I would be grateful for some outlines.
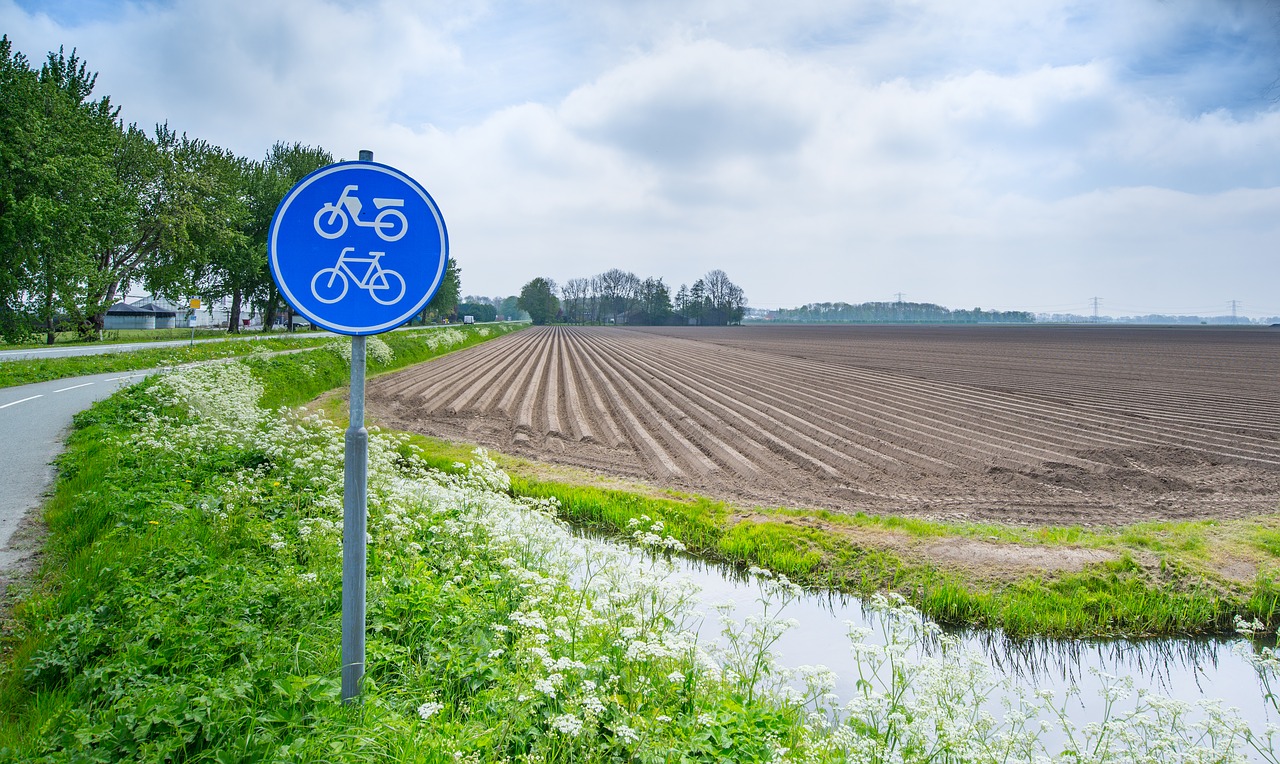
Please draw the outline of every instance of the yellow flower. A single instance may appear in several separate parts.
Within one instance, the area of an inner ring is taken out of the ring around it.
[[[160,522],[152,520],[151,521],[147,521],[148,523],[149,524],[158,526]]]

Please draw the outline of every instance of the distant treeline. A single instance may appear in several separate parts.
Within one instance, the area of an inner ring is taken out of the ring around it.
[[[559,287],[560,297],[549,317],[573,323],[608,323],[638,325],[723,325],[740,323],[743,319],[747,301],[742,289],[731,281],[723,270],[714,269],[695,281],[692,286],[681,284],[673,297],[663,278],[640,278],[636,274],[615,268],[592,277],[570,279]],[[556,291],[556,283],[544,278],[552,294]],[[530,301],[541,305],[546,301],[535,296]],[[536,310],[530,310],[536,324],[538,317]]]
[[[1246,325],[1257,324],[1266,325],[1280,322],[1280,317],[1264,317],[1253,319],[1242,316],[1221,315],[1215,316],[1158,314],[1114,317],[1106,315],[1096,316],[1054,313],[1056,314],[1037,314],[1037,320],[1041,322],[1062,323],[1148,324],[1155,325]]]
[[[457,306],[456,313],[458,317],[470,315],[478,322],[490,322],[500,320],[529,320],[529,315],[517,306],[518,296],[505,296],[489,297],[477,295],[467,295]]]
[[[984,310],[980,308],[952,310],[936,304],[905,302],[867,302],[855,305],[841,302],[808,304],[797,308],[769,311],[762,319],[754,317],[747,320],[760,320],[789,323],[1034,323],[1036,319],[1032,313],[1024,311],[1004,311]]]

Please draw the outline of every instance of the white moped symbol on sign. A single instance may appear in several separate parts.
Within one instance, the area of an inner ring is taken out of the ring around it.
[[[314,220],[314,229],[324,238],[335,239],[343,235],[350,221],[361,227],[372,227],[380,238],[389,242],[397,241],[405,235],[408,225],[405,215],[397,208],[405,205],[404,199],[384,198],[373,198],[374,207],[381,210],[372,221],[365,221],[358,218],[363,206],[359,198],[353,195],[359,188],[355,185],[347,185],[335,202],[325,203],[316,214]]]
[[[336,266],[321,269],[311,279],[311,293],[320,303],[333,304],[346,297],[350,281],[354,281],[357,287],[365,289],[373,300],[382,305],[392,305],[400,301],[405,294],[406,284],[404,278],[396,271],[382,268],[379,261],[385,252],[370,252],[368,257],[355,257],[348,254],[354,252],[353,246],[342,249]],[[352,268],[352,264],[366,266],[363,277],[357,275]]]

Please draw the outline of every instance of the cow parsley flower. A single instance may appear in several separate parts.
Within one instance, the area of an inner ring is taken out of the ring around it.
[[[557,716],[551,720],[551,726],[558,731],[565,735],[574,736],[580,732],[583,726],[583,721],[573,714],[565,714]]]

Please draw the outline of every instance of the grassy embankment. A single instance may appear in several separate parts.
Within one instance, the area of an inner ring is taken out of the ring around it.
[[[458,466],[447,443],[423,461],[421,446],[408,437],[376,433],[370,441],[369,671],[362,705],[338,703],[342,426],[289,409],[266,413],[258,404],[295,405],[345,380],[347,365],[334,349],[201,367],[129,388],[78,416],[55,496],[45,511],[50,540],[38,581],[14,612],[0,663],[0,761],[548,761],[990,761],[1061,759],[1200,761],[1204,745],[1224,752],[1212,760],[1235,761],[1270,744],[1228,720],[1202,730],[1140,696],[1132,712],[1107,713],[1102,724],[1047,737],[1023,715],[993,721],[980,709],[993,690],[955,654],[918,665],[903,660],[924,626],[910,610],[883,609],[889,648],[860,643],[858,694],[846,720],[829,727],[828,675],[813,672],[799,694],[780,691],[790,676],[773,663],[769,646],[786,625],[768,618],[756,629],[729,626],[724,648],[712,657],[684,631],[687,593],[668,578],[660,555],[637,559],[573,535],[549,516],[557,502],[529,497],[562,492],[574,517],[623,526],[649,513],[641,527],[660,546],[674,546],[673,532],[726,556],[769,558],[799,570],[816,570],[811,550],[790,549],[784,536],[746,554],[723,505],[508,479],[483,458]],[[370,344],[371,371],[388,370],[484,339],[480,329],[394,335]],[[1070,725],[1062,707],[1029,697],[1030,715]],[[761,578],[762,592],[778,606],[795,592]],[[440,461],[454,476],[429,471],[427,461]]]
[[[275,332],[246,334],[231,339],[224,330],[209,336],[223,341],[203,342],[190,346],[169,347],[123,351],[91,355],[0,362],[0,388],[92,374],[174,366],[203,361],[240,357],[258,354],[318,347],[335,340],[332,335]],[[125,342],[158,341],[166,339],[186,339],[181,330],[155,330],[141,339],[131,336],[120,339]],[[392,333],[382,336],[390,337],[405,333],[444,330],[447,326],[432,326]],[[336,380],[328,387],[317,389],[316,394],[346,381]],[[396,362],[394,368],[400,368],[404,363]],[[177,331],[179,336],[165,336]],[[30,346],[13,346],[19,349]],[[144,333],[140,330],[129,334]]]
[[[196,362],[247,356],[252,354],[317,347],[333,340],[332,336],[277,333],[249,339],[227,339],[217,342],[204,342],[188,346],[175,346],[111,352],[90,355],[7,361],[0,362],[0,388],[86,375],[173,366]]]
[[[174,328],[170,329],[119,329],[105,330],[100,339],[87,339],[78,332],[58,332],[55,337],[55,346],[88,346],[102,344],[129,343],[141,343],[172,340],[187,340],[192,338],[193,333],[191,328]],[[14,344],[0,343],[0,351],[48,347],[45,334],[33,334],[29,342]],[[227,328],[205,327],[197,327],[194,331],[194,340],[221,339],[228,337]],[[247,329],[239,336],[272,335],[279,336],[281,331],[265,332]]]
[[[849,515],[819,510],[755,509],[747,519],[741,509],[708,498],[635,487],[619,490],[545,479],[546,470],[517,458],[494,456],[512,478],[512,492],[520,496],[556,498],[567,520],[608,533],[624,532],[641,515],[656,519],[693,554],[742,567],[754,565],[776,571],[805,586],[862,595],[892,590],[945,625],[999,628],[1013,636],[1085,637],[1231,634],[1235,616],[1260,620],[1273,629],[1280,624],[1280,519],[1139,524],[1113,529],[1066,527],[1029,528],[976,523],[950,524],[887,516]],[[913,544],[945,543],[949,540],[979,543],[989,552],[1005,545],[1021,551],[1071,548],[1101,551],[1112,559],[1085,565],[1073,572],[1034,572],[1005,569],[993,576],[980,567],[953,570],[910,552]],[[466,447],[415,437],[423,452],[440,470],[466,458]],[[1241,561],[1253,562],[1259,572],[1252,581],[1241,583],[1215,571]]]

